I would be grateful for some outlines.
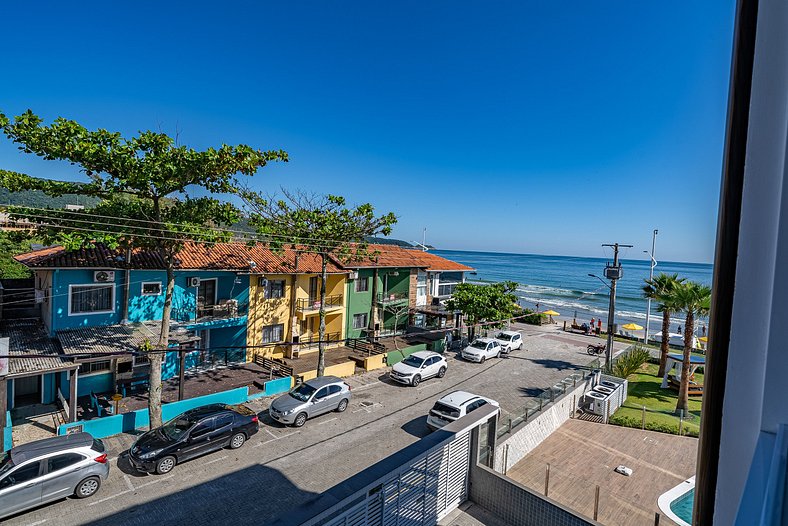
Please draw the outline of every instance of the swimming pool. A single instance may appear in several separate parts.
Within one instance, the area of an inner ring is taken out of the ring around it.
[[[668,491],[659,497],[658,501],[658,505],[661,511],[669,518],[681,526],[691,526],[692,520],[692,514],[694,501],[695,477],[692,477]]]

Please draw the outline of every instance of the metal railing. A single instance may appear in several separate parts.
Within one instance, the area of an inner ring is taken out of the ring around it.
[[[296,301],[296,309],[299,311],[315,311],[321,309],[321,302],[319,297],[311,297],[309,298],[301,298]],[[322,307],[327,308],[342,307],[342,295],[329,295],[325,297]]]
[[[377,298],[377,302],[380,304],[387,304],[400,302],[408,300],[408,292],[379,292]]]
[[[319,345],[320,339],[318,335],[314,335],[307,338],[299,338],[299,345],[301,349],[308,349],[317,347]],[[331,333],[325,333],[323,341],[325,345],[330,345],[342,342],[341,341],[341,333],[337,332]]]

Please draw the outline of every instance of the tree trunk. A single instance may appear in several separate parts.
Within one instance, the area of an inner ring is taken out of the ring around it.
[[[173,294],[174,290],[174,271],[171,259],[167,255],[163,249],[160,253],[167,263],[166,276],[166,287],[159,339],[150,356],[149,385],[149,398],[148,403],[150,423],[150,428],[162,426],[162,410],[161,406],[162,384],[161,373],[163,360],[166,355],[166,351],[168,347]]]
[[[682,414],[685,415],[688,413],[688,393],[689,379],[690,357],[692,348],[694,327],[694,312],[689,311],[686,316],[685,322],[684,337],[683,360],[679,393],[676,409],[676,415]]]
[[[660,346],[660,358],[659,369],[657,375],[658,378],[663,378],[664,376],[669,348],[669,338],[670,312],[666,310],[663,311],[662,330],[662,340]]]
[[[324,342],[325,332],[325,307],[327,264],[327,257],[324,253],[321,257],[321,277],[320,290],[319,329],[318,356],[317,376],[320,377],[324,375],[325,365],[325,346]]]

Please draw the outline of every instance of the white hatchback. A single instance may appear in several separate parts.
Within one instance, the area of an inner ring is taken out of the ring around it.
[[[463,391],[455,391],[443,397],[437,401],[429,412],[427,418],[427,426],[433,430],[437,430],[450,423],[487,404],[499,407],[498,402],[488,398]]]
[[[513,331],[500,331],[494,338],[502,347],[507,352],[521,349],[523,346],[523,341],[522,336],[519,332]]]
[[[390,376],[392,380],[408,385],[417,386],[422,380],[433,377],[441,378],[445,375],[448,365],[444,357],[438,353],[426,351],[420,351],[412,354],[403,360],[393,366]]]
[[[461,351],[461,357],[466,360],[474,362],[483,363],[486,359],[498,357],[507,352],[496,339],[489,338],[478,338]]]

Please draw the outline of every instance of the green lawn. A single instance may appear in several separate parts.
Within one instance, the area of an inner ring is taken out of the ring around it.
[[[673,414],[677,401],[677,392],[672,389],[660,389],[662,379],[656,376],[659,367],[654,364],[645,364],[639,373],[633,374],[629,379],[628,397],[624,405],[610,419],[611,423],[632,427],[642,427],[642,407],[646,406],[646,427],[659,431],[678,433],[679,423],[678,417]],[[701,406],[701,397],[690,397],[689,404],[690,413],[683,423],[683,433],[697,436],[699,429]],[[696,382],[703,384],[703,375],[696,372],[695,377]]]

